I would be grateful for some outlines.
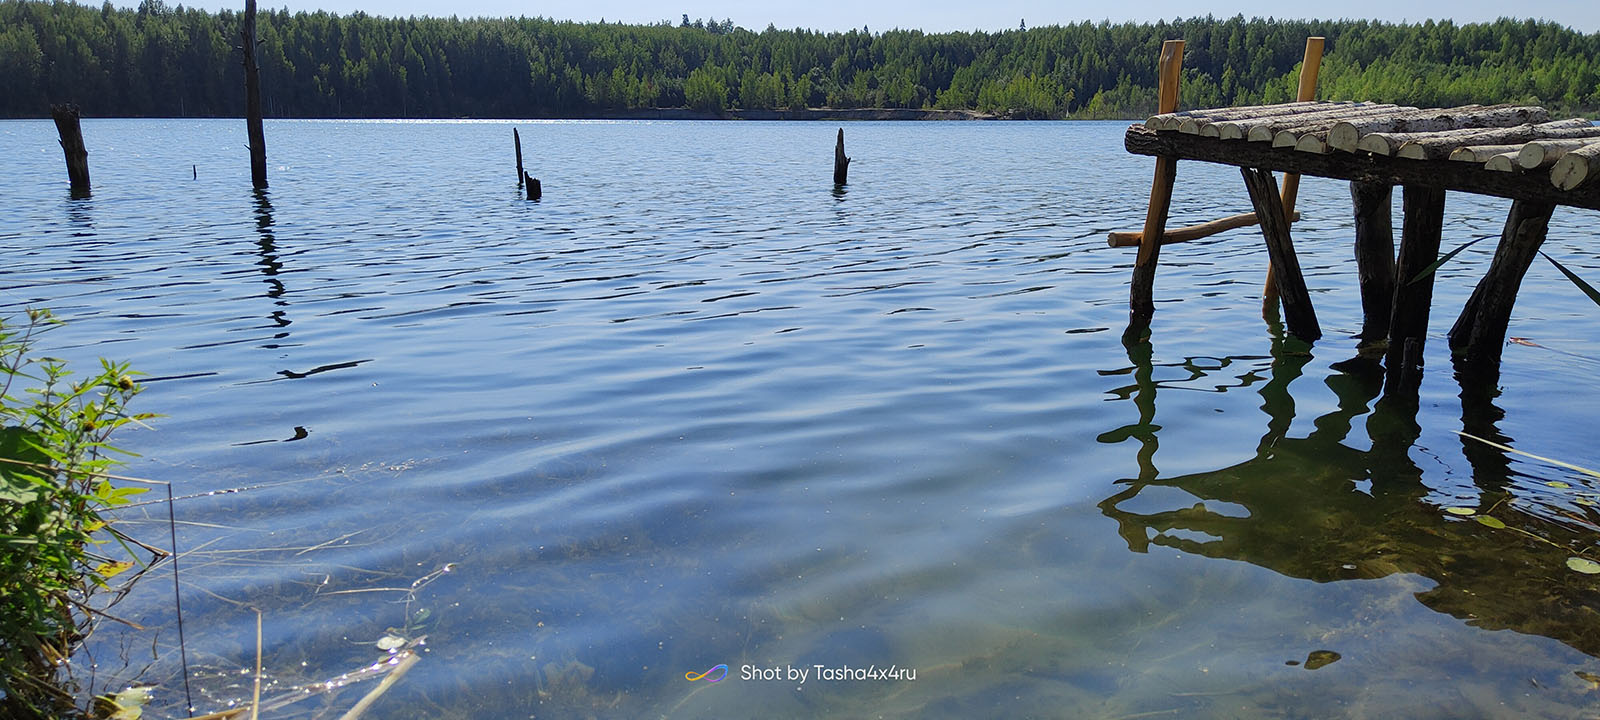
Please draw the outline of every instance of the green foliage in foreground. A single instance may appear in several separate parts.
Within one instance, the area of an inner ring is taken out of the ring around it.
[[[79,622],[91,614],[87,599],[112,576],[131,567],[133,555],[124,546],[109,557],[102,511],[120,504],[145,488],[115,488],[104,474],[115,462],[107,439],[119,427],[151,416],[126,414],[126,404],[140,390],[127,375],[128,367],[103,361],[96,375],[74,382],[61,361],[33,355],[34,344],[52,320],[46,311],[29,311],[26,325],[17,328],[0,321],[0,696],[0,717],[47,716],[72,701],[52,683],[59,661],[69,656],[72,642],[80,636]]]
[[[1550,22],[1503,20],[1485,24],[1298,21],[1208,17],[1150,24],[1091,22],[999,32],[926,33],[914,30],[822,32],[773,28],[756,33],[724,21],[665,21],[651,25],[559,22],[536,18],[396,18],[279,11],[259,14],[259,51],[266,113],[275,117],[565,117],[615,114],[643,108],[744,109],[888,107],[980,110],[1024,117],[1143,117],[1156,107],[1156,61],[1162,39],[1186,40],[1181,106],[1206,107],[1291,100],[1306,36],[1327,37],[1320,95],[1326,99],[1374,100],[1428,106],[1503,102],[1536,103],[1567,113],[1600,109],[1600,34],[1584,34]],[[238,53],[240,14],[168,7],[162,0],[144,0],[136,10],[28,0],[0,0],[0,117],[43,117],[50,102],[77,100],[91,116],[239,116],[244,105]]]

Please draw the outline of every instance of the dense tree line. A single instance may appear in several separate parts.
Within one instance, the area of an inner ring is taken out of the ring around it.
[[[1186,39],[1181,103],[1188,108],[1291,100],[1306,36],[1327,37],[1320,96],[1433,105],[1528,101],[1567,112],[1600,109],[1600,34],[1586,35],[1549,22],[1503,20],[1488,24],[1297,21],[1199,18],[1151,24],[1084,23],[996,32],[925,33],[914,30],[823,32],[775,29],[754,32],[725,21],[667,21],[651,25],[558,22],[539,18],[491,19],[384,18],[355,13],[264,11],[258,18],[264,101],[270,117],[596,117],[641,108],[694,108],[714,112],[732,108],[867,107],[969,109],[1030,117],[1139,117],[1155,107],[1156,61],[1162,39]],[[213,13],[147,0],[134,10],[28,0],[0,0],[0,117],[41,116],[50,102],[77,101],[90,116],[233,116],[243,109],[238,29],[242,12]]]

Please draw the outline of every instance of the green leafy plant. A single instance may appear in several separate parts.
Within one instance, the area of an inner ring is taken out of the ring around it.
[[[24,324],[15,327],[0,318],[0,696],[0,716],[46,715],[70,706],[71,698],[55,681],[59,666],[100,611],[89,604],[89,597],[112,577],[133,567],[139,560],[101,515],[147,488],[114,486],[106,472],[118,462],[113,456],[126,453],[107,444],[116,429],[154,416],[127,413],[127,403],[140,391],[125,365],[102,360],[98,372],[76,381],[62,360],[35,354],[38,338],[57,323],[47,311],[29,310]]]

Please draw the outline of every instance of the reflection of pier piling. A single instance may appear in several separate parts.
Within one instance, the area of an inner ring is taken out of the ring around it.
[[[1462,439],[1479,497],[1460,506],[1470,518],[1444,512],[1409,452],[1420,433],[1414,404],[1378,399],[1384,382],[1372,361],[1340,362],[1324,382],[1337,398],[1337,407],[1307,423],[1297,416],[1292,383],[1300,381],[1312,357],[1279,338],[1273,341],[1271,365],[1258,389],[1264,415],[1261,436],[1254,453],[1216,470],[1163,478],[1152,458],[1160,429],[1157,394],[1166,387],[1210,386],[1218,379],[1239,377],[1238,363],[1260,358],[1212,358],[1209,367],[1188,360],[1153,366],[1147,342],[1135,344],[1128,354],[1132,366],[1101,374],[1133,377],[1133,385],[1107,391],[1131,404],[1139,422],[1101,434],[1100,443],[1136,442],[1138,477],[1120,480],[1118,491],[1098,503],[1132,553],[1165,547],[1208,558],[1243,561],[1291,577],[1322,583],[1410,574],[1429,579],[1433,586],[1415,596],[1424,606],[1488,630],[1508,629],[1548,637],[1600,658],[1600,631],[1591,579],[1566,569],[1567,558],[1592,547],[1592,531],[1580,521],[1534,510],[1505,451],[1475,441]],[[1509,445],[1510,441],[1494,427],[1503,414],[1491,403],[1494,391],[1464,377],[1462,391],[1462,424],[1465,431]],[[1311,426],[1304,437],[1290,436],[1290,428]],[[1164,371],[1181,379],[1162,381],[1151,376]],[[1249,391],[1230,385],[1226,392]]]
[[[1297,177],[1306,174],[1351,181],[1356,223],[1355,244],[1363,307],[1363,343],[1387,343],[1387,393],[1413,393],[1419,381],[1447,190],[1510,198],[1513,203],[1495,260],[1451,331],[1451,348],[1471,367],[1493,371],[1497,366],[1519,283],[1543,240],[1551,213],[1558,204],[1600,210],[1600,182],[1578,182],[1589,157],[1600,157],[1600,129],[1580,119],[1551,121],[1544,108],[1499,106],[1423,109],[1363,103],[1314,102],[1315,63],[1321,49],[1308,42],[1299,101],[1281,105],[1176,111],[1182,42],[1170,40],[1163,48],[1160,65],[1160,113],[1129,129],[1124,143],[1130,152],[1154,156],[1158,163],[1143,233],[1112,233],[1112,246],[1139,245],[1130,286],[1130,322],[1124,341],[1134,342],[1149,329],[1156,259],[1161,245],[1259,223],[1267,243],[1271,282],[1266,290],[1268,302],[1279,292],[1289,332],[1305,340],[1316,340],[1321,333],[1289,234]],[[1255,212],[1169,232],[1165,230],[1176,164],[1182,158],[1242,167]],[[1392,186],[1404,188],[1402,238],[1396,260],[1389,208]],[[1282,194],[1274,193],[1271,171],[1286,173]]]

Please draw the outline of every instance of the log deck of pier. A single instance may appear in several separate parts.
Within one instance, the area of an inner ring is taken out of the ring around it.
[[[1127,130],[1124,147],[1131,153],[1156,157],[1159,170],[1145,229],[1161,232],[1161,243],[1143,243],[1144,233],[1112,233],[1111,246],[1141,246],[1141,256],[1159,246],[1253,224],[1261,217],[1271,269],[1283,284],[1285,319],[1290,333],[1310,341],[1321,335],[1289,238],[1290,217],[1272,191],[1270,171],[1351,181],[1355,210],[1355,240],[1364,317],[1362,337],[1366,342],[1387,340],[1387,374],[1390,391],[1416,392],[1432,294],[1433,274],[1425,271],[1439,256],[1446,191],[1466,192],[1514,201],[1495,259],[1450,332],[1450,345],[1465,368],[1493,370],[1499,364],[1512,302],[1532,257],[1544,239],[1550,214],[1557,205],[1600,210],[1600,128],[1582,119],[1552,120],[1544,107],[1505,105],[1423,109],[1358,103],[1298,102],[1278,105],[1175,111],[1172,106]],[[1236,166],[1243,169],[1255,212],[1165,232],[1172,168],[1181,159]],[[1148,328],[1152,268],[1139,262],[1133,275],[1129,337]],[[1397,261],[1388,204],[1392,187],[1404,188],[1404,219]]]

